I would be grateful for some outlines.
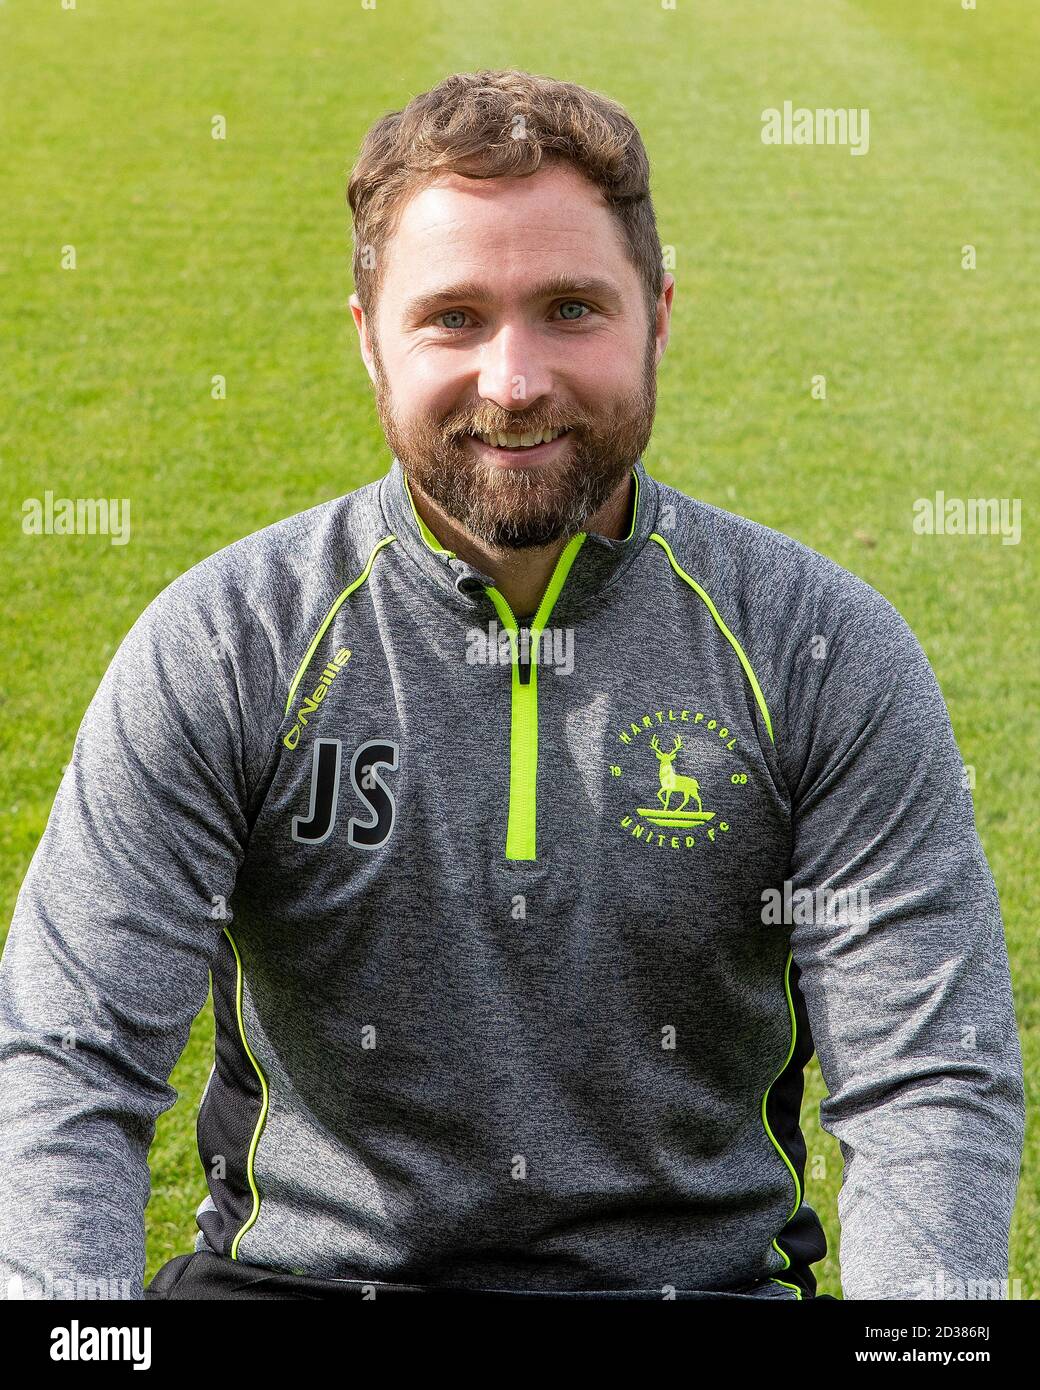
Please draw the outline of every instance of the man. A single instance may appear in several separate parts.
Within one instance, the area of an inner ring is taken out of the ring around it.
[[[894,608],[861,580],[784,536],[691,499],[644,468],[675,285],[663,272],[642,141],[620,106],[582,88],[512,71],[454,75],[370,130],[349,184],[356,239],[352,308],[393,464],[379,480],[239,541],[188,571],[152,601],[123,642],[92,701],[21,892],[0,972],[0,1258],[21,1289],[61,1277],[105,1280],[108,1296],[141,1297],[148,1146],[211,970],[218,1040],[197,1129],[210,1194],[198,1210],[195,1249],[166,1264],[147,1292],[160,1297],[317,1297],[438,1289],[580,1296],[751,1300],[813,1298],[825,1235],[806,1197],[801,1072],[816,1048],[829,1092],[820,1114],[844,1153],[841,1266],[845,1298],[927,1297],[1007,1276],[1008,1236],[1023,1142],[1023,1083],[1003,928],[944,702],[920,646]]]

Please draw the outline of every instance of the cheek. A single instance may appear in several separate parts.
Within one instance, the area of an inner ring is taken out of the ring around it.
[[[644,345],[642,341],[629,343],[614,335],[590,338],[572,352],[567,362],[566,379],[572,391],[591,403],[608,401],[637,390],[642,379]]]
[[[434,353],[401,361],[393,378],[394,400],[400,417],[439,421],[459,408],[460,402],[469,399],[463,388],[465,374],[459,370],[459,359],[437,362]]]

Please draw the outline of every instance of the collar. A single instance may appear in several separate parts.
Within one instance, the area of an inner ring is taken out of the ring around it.
[[[386,521],[401,547],[423,576],[454,600],[474,609],[492,600],[485,590],[495,583],[491,577],[443,546],[420,516],[416,509],[401,462],[394,456],[392,466],[380,483],[379,500]],[[630,472],[634,480],[634,507],[630,508],[628,533],[620,540],[591,530],[578,533],[578,542],[552,612],[594,595],[619,578],[635,558],[655,528],[659,505],[659,485],[646,471],[641,459],[637,459]]]

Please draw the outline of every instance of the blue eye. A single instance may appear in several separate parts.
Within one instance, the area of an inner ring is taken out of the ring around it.
[[[449,335],[461,333],[466,327],[467,310],[449,310],[438,314],[432,322]],[[570,323],[579,322],[586,316],[594,310],[589,305],[582,301],[561,301],[557,307],[562,311],[568,309],[575,308],[583,312],[573,316],[564,315],[562,321]],[[460,321],[450,324],[441,321],[453,318]]]

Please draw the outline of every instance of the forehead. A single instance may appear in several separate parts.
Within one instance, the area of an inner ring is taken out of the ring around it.
[[[383,291],[390,295],[413,293],[442,278],[477,277],[491,270],[499,283],[536,262],[539,275],[549,271],[595,270],[615,275],[623,289],[629,289],[628,275],[634,277],[616,221],[598,189],[571,166],[551,163],[527,178],[468,179],[455,174],[443,175],[414,194],[403,208],[390,243]]]

